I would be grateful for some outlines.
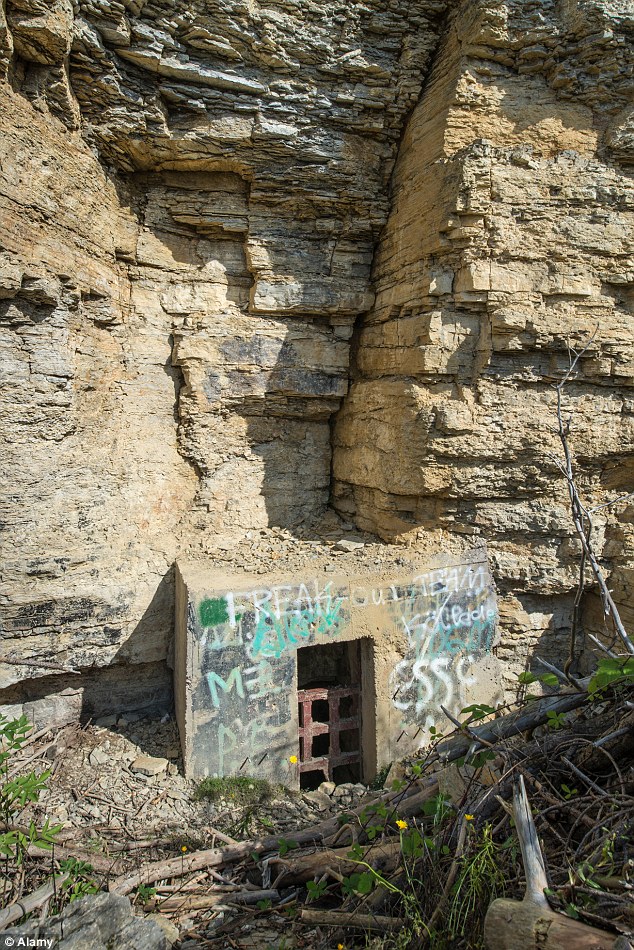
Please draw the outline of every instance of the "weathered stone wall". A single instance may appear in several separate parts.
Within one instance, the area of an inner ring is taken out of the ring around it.
[[[228,3],[93,2],[2,0],[0,19],[0,233],[4,398],[2,459],[5,507],[3,686],[37,675],[43,691],[77,684],[63,672],[123,663],[144,664],[144,672],[121,682],[111,701],[132,705],[169,695],[167,658],[173,631],[173,563],[179,553],[214,555],[223,539],[250,529],[308,521],[326,508],[330,490],[330,419],[346,391],[353,321],[371,305],[370,272],[373,248],[388,211],[387,188],[405,115],[416,101],[443,23],[446,2],[405,3],[388,12],[382,4]],[[101,691],[92,685],[83,705],[91,712]],[[3,697],[21,703],[29,694],[17,687]]]
[[[624,107],[631,93],[633,12],[624,4],[516,4],[463,5],[446,34],[423,95],[406,128],[392,184],[392,208],[375,260],[376,303],[360,326],[352,385],[335,427],[335,507],[384,539],[436,537],[438,545],[460,544],[460,537],[486,539],[503,597],[500,613],[507,636],[499,652],[518,667],[547,630],[540,652],[565,648],[573,591],[578,579],[578,550],[568,509],[565,483],[552,459],[562,454],[556,431],[554,384],[569,364],[568,345],[579,348],[596,334],[563,398],[581,490],[589,505],[599,505],[630,489],[634,446],[631,385],[634,379],[632,312],[634,277],[634,196],[631,118]],[[623,575],[632,560],[631,509],[603,510],[595,515],[597,551],[619,556],[613,577],[622,604],[627,605]]]
[[[66,687],[84,690],[84,708],[92,712],[109,699],[132,707],[168,695],[176,558],[216,556],[248,531],[310,523],[331,501],[348,519],[388,540],[408,540],[416,550],[459,552],[477,536],[490,544],[495,575],[505,595],[501,604],[505,656],[520,664],[544,630],[551,631],[546,652],[556,652],[568,626],[576,556],[562,485],[546,454],[554,449],[551,382],[566,361],[566,340],[578,342],[600,325],[579,381],[568,389],[582,489],[597,505],[629,486],[632,463],[630,388],[632,287],[632,17],[628,2],[576,0],[527,4],[511,0],[314,3],[307,0],[196,0],[187,4],[161,0],[0,0],[0,327],[2,354],[3,611],[2,699],[16,703]],[[604,510],[597,514],[599,548],[614,568],[611,584],[624,602],[632,568],[629,518]],[[135,675],[97,679],[97,668],[136,663]],[[84,689],[70,670],[92,671]],[[39,685],[13,685],[35,676]]]

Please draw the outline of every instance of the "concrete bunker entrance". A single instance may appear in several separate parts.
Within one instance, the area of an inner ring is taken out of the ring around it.
[[[374,724],[363,716],[363,708],[375,709],[374,698],[365,694],[373,689],[371,671],[373,643],[369,638],[303,647],[297,651],[297,681],[300,788],[314,790],[324,781],[332,781],[336,784],[361,781],[365,775],[364,748],[371,744],[370,732],[374,733]]]

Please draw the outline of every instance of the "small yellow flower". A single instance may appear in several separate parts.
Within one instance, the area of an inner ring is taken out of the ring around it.
[[[182,847],[181,845],[181,850],[183,853],[187,852],[188,849],[187,846],[183,845]]]
[[[297,756],[293,755],[291,757],[290,755],[289,762],[292,764],[296,764],[298,761]]]
[[[465,814],[465,820],[469,821],[473,821],[475,817],[474,815],[470,814]]]
[[[396,824],[399,829],[399,830],[403,830],[407,829],[408,825],[406,821],[402,820],[398,820],[397,819]]]
[[[337,950],[345,950],[345,948],[343,944],[339,943],[337,946]]]

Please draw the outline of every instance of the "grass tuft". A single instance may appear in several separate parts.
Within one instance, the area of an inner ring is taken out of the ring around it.
[[[206,800],[215,801],[224,800],[234,802],[241,805],[251,805],[263,803],[273,799],[275,792],[274,788],[267,780],[245,777],[231,777],[213,778],[209,777],[202,780],[197,787],[194,796],[197,801]]]

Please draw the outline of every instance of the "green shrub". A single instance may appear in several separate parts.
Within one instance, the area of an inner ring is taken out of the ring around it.
[[[25,715],[11,721],[0,714],[0,819],[4,827],[0,834],[0,854],[4,855],[7,864],[12,860],[17,867],[21,866],[29,846],[33,845],[41,848],[50,849],[63,825],[50,825],[48,818],[39,829],[32,820],[26,828],[17,827],[17,822],[26,805],[38,801],[40,795],[47,787],[46,781],[50,775],[49,770],[38,774],[33,771],[26,775],[10,776],[10,766],[12,758],[22,747],[26,741],[31,726]]]

